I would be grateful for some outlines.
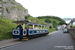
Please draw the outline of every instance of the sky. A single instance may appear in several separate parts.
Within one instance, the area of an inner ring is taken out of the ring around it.
[[[48,15],[53,16],[57,16],[61,18],[74,18],[75,16],[75,0],[16,0],[17,2],[23,5],[23,8],[24,6],[27,10],[28,9],[29,14],[34,17],[40,16],[44,16]]]

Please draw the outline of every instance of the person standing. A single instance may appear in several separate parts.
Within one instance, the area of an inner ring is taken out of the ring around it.
[[[16,28],[23,29],[21,25],[21,24],[18,23],[18,26],[15,28],[18,29]]]
[[[18,27],[17,25],[16,30],[17,28],[21,29],[21,34],[22,36],[23,29],[20,23],[18,23]]]

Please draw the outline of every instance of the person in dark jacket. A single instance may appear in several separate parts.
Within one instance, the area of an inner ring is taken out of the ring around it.
[[[18,29],[16,28],[23,29],[21,25],[19,23],[17,27],[15,28]]]
[[[18,27],[17,25],[16,30],[17,28],[21,29],[21,34],[22,36],[23,29],[21,25],[21,24],[18,23]]]

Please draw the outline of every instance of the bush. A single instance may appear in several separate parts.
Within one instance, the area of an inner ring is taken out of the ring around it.
[[[70,28],[75,28],[75,26],[70,25]]]
[[[52,26],[49,26],[50,29],[52,29]]]
[[[10,2],[13,4],[16,4],[12,2]]]
[[[52,22],[48,19],[46,19],[45,22],[50,23]]]
[[[58,24],[57,23],[56,21],[53,21],[53,27],[56,28]]]
[[[11,13],[8,11],[8,8],[6,8],[7,13]]]
[[[11,10],[15,8],[17,7],[13,6],[10,8]]]
[[[23,6],[17,5],[16,9],[17,8],[19,10],[24,10],[25,12],[25,8]]]

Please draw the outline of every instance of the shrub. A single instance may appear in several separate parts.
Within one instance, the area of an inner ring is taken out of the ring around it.
[[[6,8],[7,13],[11,13],[8,11],[8,8]]]
[[[12,2],[10,2],[13,4],[16,4]]]
[[[13,6],[10,8],[11,10],[15,8],[17,7]]]

